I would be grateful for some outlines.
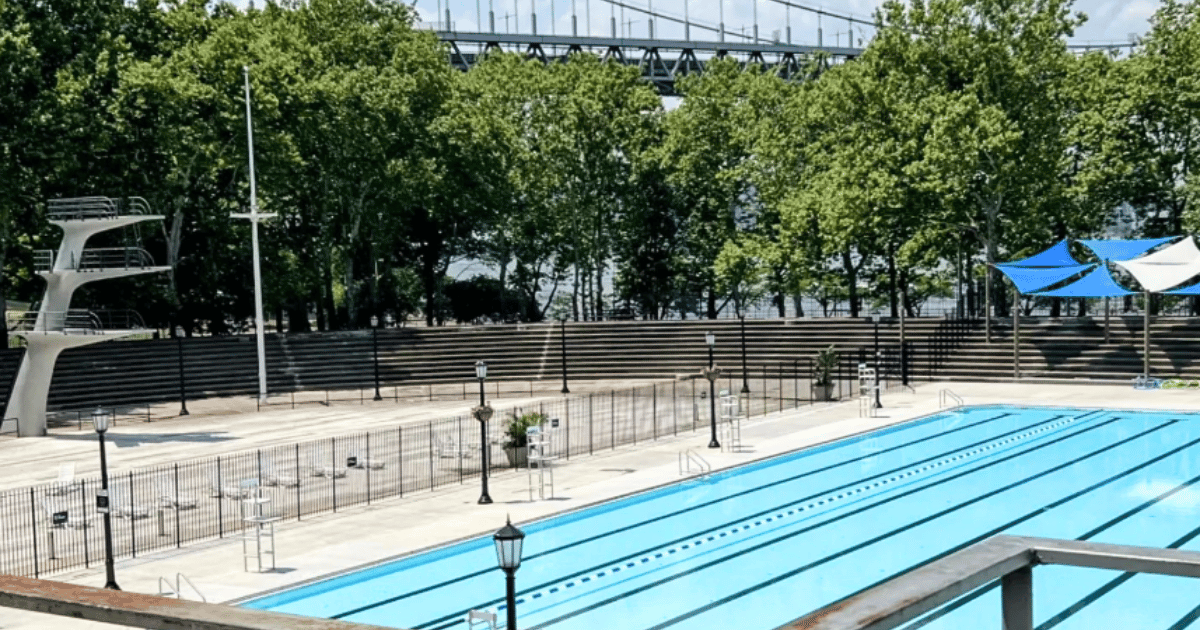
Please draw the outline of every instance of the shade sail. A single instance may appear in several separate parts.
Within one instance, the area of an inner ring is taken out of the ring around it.
[[[1134,258],[1157,246],[1172,240],[1177,237],[1167,237],[1155,239],[1111,240],[1080,240],[1079,242],[1086,246],[1101,260],[1124,261]]]
[[[1200,281],[1198,283],[1164,292],[1165,294],[1180,295],[1200,295]]]
[[[1052,285],[1067,279],[1096,266],[1095,264],[1082,264],[1044,269],[1022,267],[1015,264],[1000,264],[995,267],[1003,272],[1016,286],[1021,293],[1029,293]]]
[[[1005,265],[1016,267],[1048,267],[1077,266],[1082,264],[1071,256],[1068,246],[1068,241],[1064,239],[1050,248],[1023,260],[1010,262]]]
[[[1145,291],[1160,292],[1183,283],[1200,272],[1200,252],[1192,237],[1188,237],[1173,245],[1144,257],[1128,261],[1114,261],[1132,274]]]
[[[1136,294],[1126,289],[1115,282],[1106,266],[1100,266],[1079,280],[1075,282],[1055,290],[1036,292],[1035,295],[1047,297],[1073,298],[1080,297],[1088,298],[1095,297],[1119,297]]]

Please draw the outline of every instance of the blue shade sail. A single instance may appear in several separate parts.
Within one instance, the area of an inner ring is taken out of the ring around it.
[[[1029,293],[1052,285],[1095,267],[1095,264],[1077,264],[1070,266],[1045,269],[1021,267],[1011,263],[996,265],[996,268],[1003,272],[1016,286],[1021,293]]]
[[[1017,267],[1046,267],[1079,266],[1081,263],[1073,258],[1069,252],[1068,241],[1064,239],[1046,250],[1022,260],[1004,264]]]
[[[1177,236],[1153,239],[1117,240],[1083,240],[1079,241],[1093,252],[1096,256],[1102,260],[1125,261],[1136,257],[1157,246],[1175,239]]]
[[[1200,282],[1181,288],[1163,292],[1164,294],[1181,295],[1200,295]]]
[[[1066,286],[1054,290],[1038,292],[1034,295],[1049,297],[1072,298],[1081,297],[1085,298],[1094,297],[1119,297],[1136,294],[1136,292],[1129,291],[1114,281],[1107,267],[1102,265],[1079,280]]]

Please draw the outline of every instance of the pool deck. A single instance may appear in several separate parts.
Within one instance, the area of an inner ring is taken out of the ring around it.
[[[1131,386],[1034,384],[935,383],[918,386],[914,392],[886,393],[877,418],[858,418],[858,401],[803,407],[755,418],[742,426],[742,452],[709,451],[706,432],[690,433],[569,460],[555,469],[556,499],[531,501],[524,471],[494,474],[489,485],[495,504],[478,506],[478,482],[465,484],[277,525],[276,538],[279,554],[277,571],[259,574],[243,572],[239,540],[216,540],[116,563],[117,580],[125,590],[155,594],[158,578],[183,572],[211,602],[228,602],[453,541],[492,532],[502,527],[507,515],[518,524],[680,480],[677,457],[683,449],[693,449],[719,470],[937,412],[940,390],[949,388],[969,405],[997,403],[1102,408],[1200,410],[1200,390],[1134,390]],[[109,628],[113,626],[5,609],[0,616],[0,630]],[[144,450],[164,459],[195,455],[195,442],[165,439]],[[56,574],[49,579],[98,586],[104,582],[103,567]],[[320,409],[321,413],[342,413],[341,422],[370,422],[375,420],[347,416],[383,413],[369,406]],[[13,471],[18,464],[13,454],[19,441],[0,442],[0,476]],[[204,455],[238,447],[207,441],[197,430],[195,440],[202,443]],[[294,415],[299,422],[315,409],[265,412]],[[388,422],[399,423],[394,405],[387,416]],[[312,424],[296,430],[314,437]],[[448,409],[426,410],[444,416]],[[247,419],[223,421],[245,425]],[[331,429],[331,436],[345,430]]]

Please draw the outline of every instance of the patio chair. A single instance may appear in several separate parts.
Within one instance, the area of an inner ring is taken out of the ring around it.
[[[156,494],[162,506],[174,509],[189,509],[196,508],[198,504],[197,499],[191,495],[175,492],[174,483],[161,480],[156,480],[154,485]]]
[[[151,508],[143,504],[136,503],[127,487],[118,486],[110,489],[110,509],[112,514],[118,516],[131,519],[144,518],[148,518],[150,514]]]
[[[313,476],[318,476],[330,478],[341,478],[346,476],[348,469],[327,463],[329,461],[319,453],[312,453],[310,456],[310,471]]]
[[[474,630],[477,628],[485,628],[488,630],[497,630],[497,616],[495,612],[476,610],[470,610],[467,615],[468,630]]]
[[[474,444],[463,444],[451,437],[448,437],[438,440],[437,445],[438,458],[449,459],[470,458],[478,455],[481,446]]]
[[[385,468],[386,464],[383,460],[374,459],[361,456],[356,453],[352,453],[348,456],[355,461],[355,465],[353,467],[360,469],[368,469],[377,470]]]
[[[89,527],[92,515],[86,512],[79,513],[79,512],[72,513],[66,506],[48,501],[43,499],[40,503],[46,520],[50,523],[52,527],[80,529]],[[54,515],[67,513],[67,521],[64,523],[54,524]]]
[[[270,457],[264,456],[263,461],[263,481],[265,485],[274,486],[295,487],[300,485],[300,481],[294,474],[283,472],[278,469]]]
[[[59,496],[69,494],[77,491],[81,488],[75,481],[75,463],[64,463],[59,466],[58,476],[48,490],[48,494]]]
[[[245,495],[245,491],[239,484],[235,483],[230,478],[220,478],[214,474],[210,488],[210,497],[215,498],[242,499]]]

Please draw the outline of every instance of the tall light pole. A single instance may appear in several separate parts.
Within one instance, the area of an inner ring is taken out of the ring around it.
[[[709,381],[710,419],[711,438],[709,448],[721,448],[717,438],[716,416],[715,403],[715,381],[719,376],[720,370],[714,367],[715,334],[711,331],[707,331],[705,336],[708,347],[708,367],[703,372],[704,377]]]
[[[562,372],[563,386],[560,393],[565,394],[569,394],[568,381],[567,358],[566,349],[566,334],[565,325],[566,319],[564,318],[560,320],[561,340]]]
[[[259,402],[267,402],[267,380],[266,376],[264,324],[258,230],[259,222],[277,216],[273,213],[266,214],[258,212],[254,163],[253,134],[249,77],[248,67],[243,66],[244,73],[250,188],[250,213],[233,213],[232,218],[245,218],[251,222],[252,238],[253,272],[255,299],[255,321],[259,385]]]
[[[748,383],[748,372],[746,347],[745,324],[745,315],[739,312],[741,344],[742,371],[743,377],[743,383],[741,391],[742,394],[749,394],[750,390]]]
[[[98,435],[99,442],[101,469],[101,491],[97,496],[97,511],[102,512],[105,540],[105,553],[106,583],[104,588],[114,590],[121,590],[116,581],[115,573],[109,495],[108,491],[109,487],[104,435],[108,429],[112,414],[98,407],[93,413],[92,418],[95,430]]]
[[[498,563],[506,576],[506,602],[507,624],[505,630],[517,630],[515,574],[521,563],[524,532],[512,525],[510,520],[506,520],[506,525],[494,535],[494,543],[496,548]]]
[[[487,424],[493,414],[493,409],[485,403],[485,381],[487,373],[487,364],[482,361],[478,361],[475,366],[476,370],[476,375],[480,385],[480,405],[471,411],[480,424],[481,438],[481,495],[478,501],[479,504],[489,504],[494,503],[488,492],[488,459]]]
[[[379,323],[379,319],[377,315],[372,315],[370,319],[372,334],[373,362],[374,364],[374,401],[381,401],[379,368],[377,334]]]
[[[879,325],[881,318],[880,314],[877,312],[872,314],[872,320],[874,324],[874,347],[875,397],[875,408],[882,408],[880,396],[880,368],[879,361],[880,357],[879,342]]]
[[[186,388],[182,339],[184,332],[182,326],[175,326],[174,329],[177,345],[178,370],[179,390],[181,406],[180,416],[190,415],[186,405]]]

